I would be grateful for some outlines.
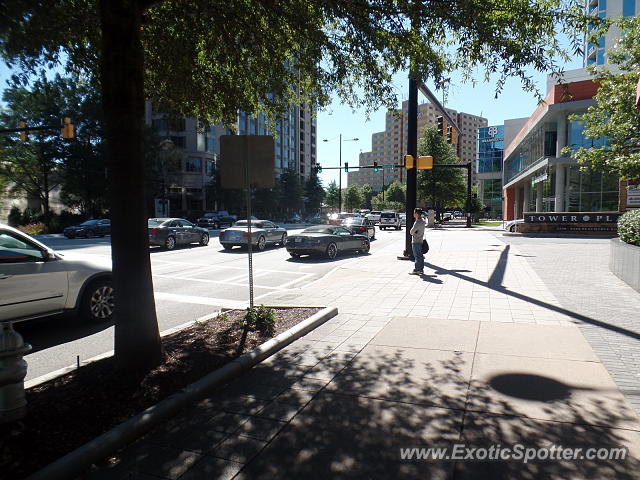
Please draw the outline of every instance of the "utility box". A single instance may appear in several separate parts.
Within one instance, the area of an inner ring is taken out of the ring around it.
[[[222,135],[220,139],[220,155],[219,162],[221,186],[226,189],[243,189],[247,187],[246,182],[247,169],[248,167],[249,188],[270,188],[274,187],[275,163],[275,147],[273,137],[268,135]]]
[[[427,227],[432,228],[436,227],[435,226],[435,210],[431,209],[427,211],[427,218],[428,220]]]

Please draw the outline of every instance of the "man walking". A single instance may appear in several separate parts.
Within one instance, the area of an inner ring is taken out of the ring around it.
[[[424,256],[422,252],[422,244],[426,225],[424,220],[422,217],[422,208],[414,208],[414,223],[410,231],[412,238],[412,250],[415,261],[414,271],[409,274],[416,275],[422,275],[424,267]]]

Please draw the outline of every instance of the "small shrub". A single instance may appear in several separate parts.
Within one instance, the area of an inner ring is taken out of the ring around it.
[[[18,230],[30,235],[35,235],[44,233],[46,228],[44,224],[42,223],[33,223],[27,225],[17,226]]]
[[[41,211],[34,209],[29,208],[25,208],[23,212],[21,221],[19,225],[29,225],[34,224],[41,223],[42,219],[43,219],[44,215]]]
[[[22,214],[20,210],[16,205],[12,206],[8,215],[8,224],[13,227],[16,227],[21,224],[22,220]]]
[[[247,308],[247,312],[242,322],[242,327],[250,331],[258,331],[261,333],[271,335],[275,332],[276,318],[274,310],[263,305],[251,308]]]
[[[619,219],[617,228],[620,239],[625,242],[632,245],[640,246],[640,209],[636,209],[623,214]]]

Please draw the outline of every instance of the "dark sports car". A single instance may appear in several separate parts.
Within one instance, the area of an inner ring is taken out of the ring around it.
[[[110,234],[111,223],[109,219],[95,219],[86,221],[79,225],[65,228],[63,231],[64,236],[71,239],[71,238],[82,237],[91,238],[97,236],[103,237],[106,235]]]
[[[325,256],[330,259],[334,259],[340,252],[353,251],[357,251],[361,253],[368,253],[370,249],[370,242],[366,235],[355,234],[343,227],[330,225],[319,225],[310,227],[295,235],[290,236],[287,240],[285,245],[287,250],[292,257],[296,258],[302,255],[312,255]]]
[[[150,218],[148,222],[149,244],[163,247],[168,250],[172,250],[178,245],[183,245],[193,243],[198,243],[202,246],[206,246],[209,242],[209,230],[198,227],[185,219],[175,218]]]

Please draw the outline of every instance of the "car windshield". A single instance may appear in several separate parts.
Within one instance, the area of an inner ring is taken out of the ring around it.
[[[248,225],[248,221],[246,220],[238,220],[234,225],[234,227],[247,227]],[[252,227],[262,228],[263,226],[263,222],[253,219],[252,220]]]
[[[96,225],[98,222],[98,220],[88,220],[90,221],[86,221],[80,224],[82,226],[89,226]]]
[[[396,214],[391,212],[386,212],[381,214],[381,218],[395,218]]]
[[[347,218],[349,219],[345,219],[342,223],[344,225],[361,225],[364,223],[364,219],[360,218]]]
[[[303,233],[332,233],[332,228],[327,226],[313,226],[303,230]]]

